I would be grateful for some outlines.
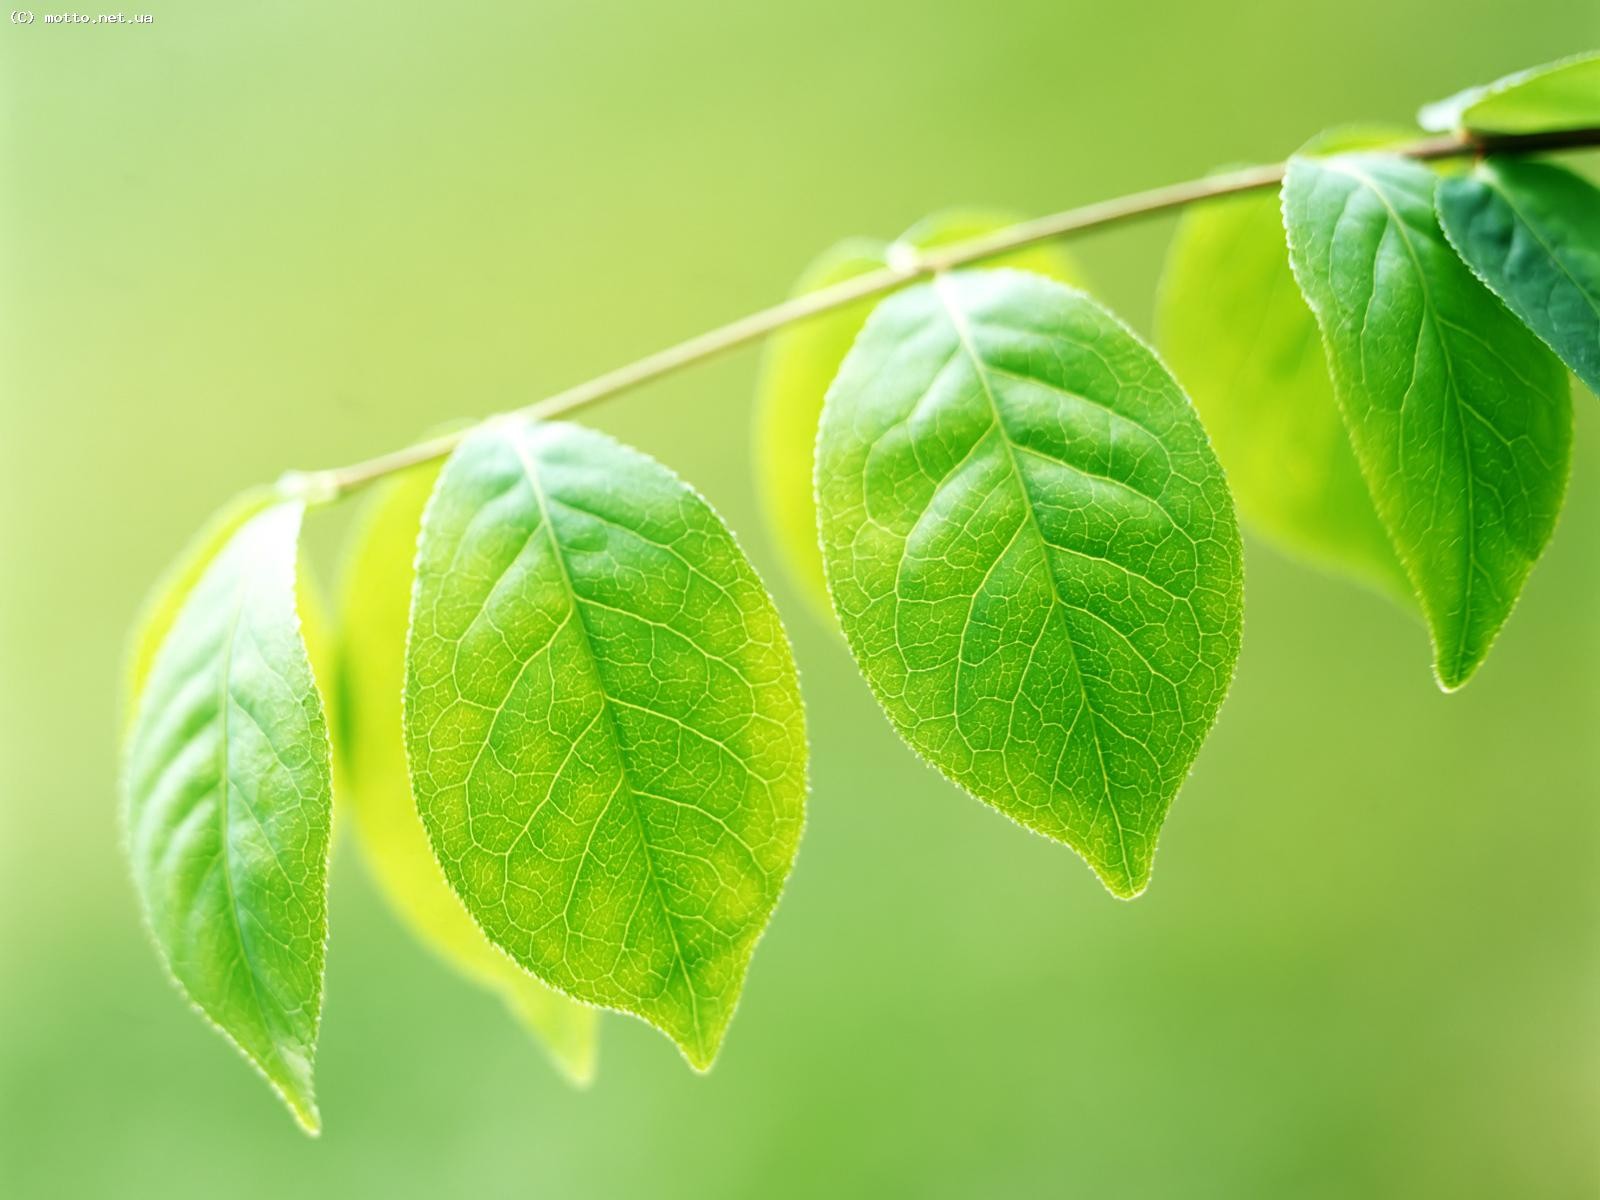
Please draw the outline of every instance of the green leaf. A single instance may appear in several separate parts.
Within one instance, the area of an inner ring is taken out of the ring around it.
[[[813,449],[826,390],[876,302],[870,298],[780,331],[769,340],[756,404],[754,460],[760,496],[784,564],[818,613],[832,620],[817,537],[816,508],[812,483]],[[827,251],[802,275],[794,294],[811,292],[887,266],[896,245],[925,250],[975,238],[1016,223],[1021,218],[1000,212],[955,210],[924,218],[891,244],[864,238],[850,238]],[[1070,283],[1080,282],[1078,266],[1058,247],[1041,244],[994,260],[993,266],[1026,270]]]
[[[1450,242],[1479,278],[1489,286],[1524,323],[1544,340],[1591,391],[1600,395],[1600,190],[1560,166],[1535,161],[1490,159],[1477,165],[1471,175],[1441,181],[1437,199],[1440,222]]]
[[[176,619],[182,605],[210,563],[244,522],[279,498],[273,488],[255,488],[231,499],[196,535],[151,590],[136,621],[125,658],[123,705],[125,729],[131,727],[138,700],[159,650]]]
[[[1242,516],[1281,549],[1322,567],[1346,572],[1410,605],[1411,588],[1372,505],[1339,413],[1315,320],[1297,291],[1288,261],[1278,195],[1274,193],[1248,193],[1188,208],[1170,248],[1158,301],[1159,343],[1170,366],[1191,395],[1222,462]],[[1338,144],[1387,138],[1383,134],[1340,134]]]
[[[1417,122],[1426,130],[1441,132],[1457,130],[1480,133],[1515,134],[1585,128],[1600,125],[1600,51],[1593,51],[1515,73],[1489,84],[1472,88],[1421,108]]]
[[[151,932],[172,975],[188,997],[264,1074],[309,1133],[319,1129],[311,1079],[321,1009],[326,921],[326,873],[331,817],[331,765],[326,724],[296,610],[296,546],[304,505],[281,501],[244,520],[204,568],[170,624],[151,665],[127,748],[125,767],[127,845],[135,882]]]
[[[339,720],[342,776],[341,799],[349,805],[368,867],[389,904],[425,946],[468,979],[500,996],[567,1076],[581,1085],[593,1078],[598,1030],[597,1011],[559,994],[533,978],[487,940],[448,885],[430,846],[411,795],[402,731],[402,694],[405,676],[405,649],[417,543],[424,508],[440,472],[437,467],[418,469],[381,486],[370,502],[356,537],[341,592]]]
[[[830,389],[819,436],[816,481],[824,558],[839,621],[862,672],[902,737],[951,779],[1023,825],[1072,846],[1116,896],[1133,897],[1147,885],[1159,827],[1229,687],[1239,646],[1242,593],[1241,550],[1228,488],[1199,421],[1177,385],[1134,334],[1079,291],[1018,271],[951,274],[892,296],[873,314]]]
[[[737,1002],[746,967],[791,867],[803,820],[806,750],[803,713],[792,655],[770,598],[729,532],[705,501],[658,463],[601,435],[574,426],[505,420],[470,434],[443,470],[423,522],[407,659],[405,735],[413,787],[425,827],[447,878],[490,939],[545,982],[583,1001],[636,1014],[671,1036],[698,1070],[711,1066]]]
[[[1295,276],[1320,325],[1343,415],[1374,501],[1418,595],[1433,639],[1435,676],[1446,691],[1462,686],[1482,661],[1554,527],[1564,494],[1571,440],[1571,407],[1565,375],[1552,355],[1474,278],[1446,242],[1434,214],[1435,174],[1409,160],[1373,155],[1349,155],[1324,160],[1292,159],[1284,188],[1284,212]]]

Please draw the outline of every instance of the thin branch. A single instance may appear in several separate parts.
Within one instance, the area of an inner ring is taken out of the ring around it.
[[[887,267],[793,298],[677,344],[510,413],[539,420],[562,416],[760,339],[777,330],[890,291],[921,278],[1009,253],[1024,247],[1217,198],[1276,187],[1283,181],[1288,164],[1283,162],[1209,176],[1060,212],[924,253],[899,246]],[[290,472],[279,485],[318,502],[331,501],[385,476],[447,456],[471,430],[460,430],[346,467],[310,473]],[[1600,147],[1600,127],[1509,135],[1450,134],[1420,139],[1387,150],[1418,161]]]

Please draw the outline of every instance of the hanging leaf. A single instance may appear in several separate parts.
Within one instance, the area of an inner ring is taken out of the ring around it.
[[[1441,181],[1438,192],[1438,213],[1443,230],[1461,257],[1528,327],[1548,344],[1592,393],[1600,394],[1600,190],[1561,167],[1535,161],[1493,159],[1479,164],[1470,175]]]
[[[1316,322],[1296,288],[1288,261],[1278,194],[1245,193],[1187,209],[1171,245],[1159,294],[1157,324],[1162,352],[1195,403],[1224,466],[1236,502],[1243,517],[1280,548],[1321,567],[1350,574],[1410,606],[1411,588],[1372,504],[1338,410]],[[1345,131],[1318,141],[1318,153],[1392,140],[1386,131]]]
[[[817,522],[812,480],[813,450],[826,391],[876,302],[870,298],[780,331],[769,342],[757,398],[755,461],[759,493],[783,561],[818,613],[832,619],[816,536]],[[862,238],[847,239],[826,252],[802,275],[795,294],[808,293],[887,266],[900,247],[927,250],[975,238],[1016,223],[1021,217],[1000,212],[955,210],[924,218],[891,244]],[[1059,247],[1044,245],[1024,249],[995,260],[989,265],[1027,270],[1072,284],[1082,280],[1077,266]]]
[[[411,795],[402,732],[402,695],[405,673],[405,649],[417,543],[424,507],[439,473],[437,467],[418,469],[379,488],[356,536],[344,582],[341,610],[339,717],[342,776],[341,799],[348,803],[369,869],[388,903],[424,945],[467,978],[499,996],[570,1079],[584,1084],[594,1076],[599,1013],[541,984],[487,940],[448,885],[430,846]]]
[[[1189,402],[1148,349],[1086,295],[1036,276],[1010,271],[953,274],[899,293],[874,312],[830,390],[819,437],[816,481],[823,551],[836,611],[857,663],[902,737],[950,778],[1023,825],[1072,846],[1116,896],[1134,897],[1147,885],[1159,827],[1227,691],[1239,647],[1242,582],[1239,536],[1223,475]]]
[[[1494,134],[1516,134],[1600,127],[1600,52],[1590,52],[1511,74],[1487,85],[1471,88],[1423,107],[1418,114],[1418,124],[1432,132],[1464,131]]]
[[[1445,240],[1434,214],[1435,175],[1414,162],[1374,154],[1292,160],[1284,187],[1284,210],[1295,276],[1321,327],[1343,416],[1374,501],[1419,597],[1432,635],[1435,675],[1446,691],[1462,686],[1480,664],[1520,593],[1525,578],[1550,537],[1564,495],[1571,438],[1570,402],[1565,376],[1556,360],[1467,270]]]
[[[185,995],[261,1070],[308,1132],[320,1128],[313,1095],[312,1070],[321,1009],[326,918],[326,872],[331,820],[331,766],[326,724],[296,610],[296,549],[303,505],[281,501],[243,520],[201,571],[174,614],[166,601],[156,604],[153,620],[169,625],[149,668],[126,753],[126,839],[135,882],[153,938]]]
[[[468,436],[446,465],[422,523],[407,661],[405,735],[414,791],[428,836],[450,882],[488,937],[541,979],[583,1001],[634,1013],[668,1033],[698,1070],[712,1065],[737,1001],[747,965],[791,867],[802,823],[806,761],[803,712],[790,649],[770,599],[733,538],[705,501],[659,464],[598,434],[574,426],[501,420]]]

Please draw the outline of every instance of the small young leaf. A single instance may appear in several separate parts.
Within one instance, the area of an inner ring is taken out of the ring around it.
[[[1471,88],[1421,108],[1417,121],[1424,129],[1439,133],[1460,130],[1481,133],[1515,134],[1583,128],[1600,125],[1600,52],[1589,52],[1511,74],[1489,84]]]
[[[1188,209],[1169,251],[1158,302],[1159,344],[1176,375],[1192,397],[1223,464],[1241,515],[1281,548],[1322,567],[1347,572],[1410,605],[1412,591],[1370,499],[1339,414],[1315,320],[1297,291],[1288,262],[1278,196],[1274,193],[1248,193]]]
[[[1435,675],[1446,691],[1462,686],[1482,661],[1554,527],[1564,493],[1571,438],[1571,406],[1565,374],[1553,356],[1468,271],[1445,240],[1434,214],[1434,173],[1411,161],[1375,155],[1352,155],[1323,160],[1293,158],[1284,187],[1284,210],[1294,274],[1320,325],[1343,415],[1374,501],[1419,597],[1432,635]]]
[[[1227,691],[1239,647],[1242,592],[1241,547],[1224,477],[1189,402],[1150,351],[1088,296],[1037,276],[1008,271],[953,274],[896,294],[875,311],[830,389],[819,435],[816,481],[823,552],[838,618],[860,668],[901,736],[951,779],[1023,825],[1072,846],[1116,896],[1133,897],[1147,885],[1158,829]]]
[[[594,1074],[599,1013],[541,984],[488,941],[448,885],[430,847],[411,795],[402,732],[402,695],[405,673],[405,649],[417,543],[423,511],[439,472],[424,467],[383,485],[371,500],[350,557],[342,591],[339,688],[341,799],[348,802],[369,868],[389,904],[425,945],[467,978],[500,996],[572,1081],[585,1084]]]
[[[1440,221],[1449,241],[1473,270],[1565,363],[1591,391],[1600,395],[1600,190],[1560,166],[1534,161],[1493,159],[1480,163],[1470,175],[1444,180],[1439,186],[1437,200]]]
[[[792,654],[770,599],[732,536],[704,500],[656,462],[597,433],[568,425],[505,420],[470,434],[445,466],[423,521],[408,645],[404,724],[412,784],[425,827],[447,878],[490,938],[541,979],[581,1000],[634,1013],[670,1035],[698,1070],[710,1067],[731,1018],[748,962],[789,872],[801,830],[807,771],[804,718]]]
[[[154,656],[127,748],[125,770],[127,843],[134,878],[151,932],[172,975],[190,999],[261,1070],[308,1132],[319,1128],[312,1087],[312,1068],[321,1009],[326,918],[326,872],[331,820],[331,765],[326,723],[296,612],[296,550],[303,505],[281,501],[244,520],[200,573]]]
[[[832,619],[816,535],[817,523],[812,481],[812,454],[826,390],[876,302],[868,299],[781,331],[769,340],[757,398],[754,459],[759,492],[782,559],[818,613]],[[794,294],[805,294],[887,266],[896,246],[924,251],[981,236],[1015,223],[1021,218],[1005,213],[957,210],[929,216],[909,229],[891,244],[864,238],[847,239],[827,251],[802,275]],[[989,265],[1027,270],[1068,283],[1081,281],[1077,266],[1058,246],[1042,245],[1023,249],[995,260]]]

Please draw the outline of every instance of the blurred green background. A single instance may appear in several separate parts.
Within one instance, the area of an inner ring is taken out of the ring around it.
[[[666,461],[710,494],[774,582],[798,647],[814,733],[814,791],[802,854],[715,1073],[695,1078],[666,1041],[628,1018],[607,1018],[594,1089],[570,1091],[492,1000],[445,974],[382,909],[348,843],[336,851],[328,996],[319,1072],[326,1136],[305,1140],[263,1085],[170,989],[141,930],[117,846],[114,743],[121,640],[146,586],[210,510],[246,483],[381,452],[444,420],[513,406],[782,296],[811,255],[845,233],[892,235],[926,211],[968,201],[1042,212],[1285,152],[1330,123],[1408,118],[1417,102],[1600,42],[1595,0],[1084,4],[544,0],[500,5],[151,3],[150,27],[0,26],[0,554],[0,1193],[15,1197],[384,1196],[1595,1196],[1600,1185],[1600,405],[1582,395],[1571,503],[1546,560],[1482,675],[1457,698],[1433,689],[1423,632],[1379,600],[1249,546],[1246,647],[1232,697],[1169,821],[1153,888],[1136,904],[1112,902],[1077,859],[957,794],[899,745],[836,644],[777,571],[746,467],[753,351],[594,410],[589,419]],[[1103,297],[1145,329],[1168,224],[1157,222],[1079,243]],[[316,515],[312,548],[327,580],[348,513]]]

